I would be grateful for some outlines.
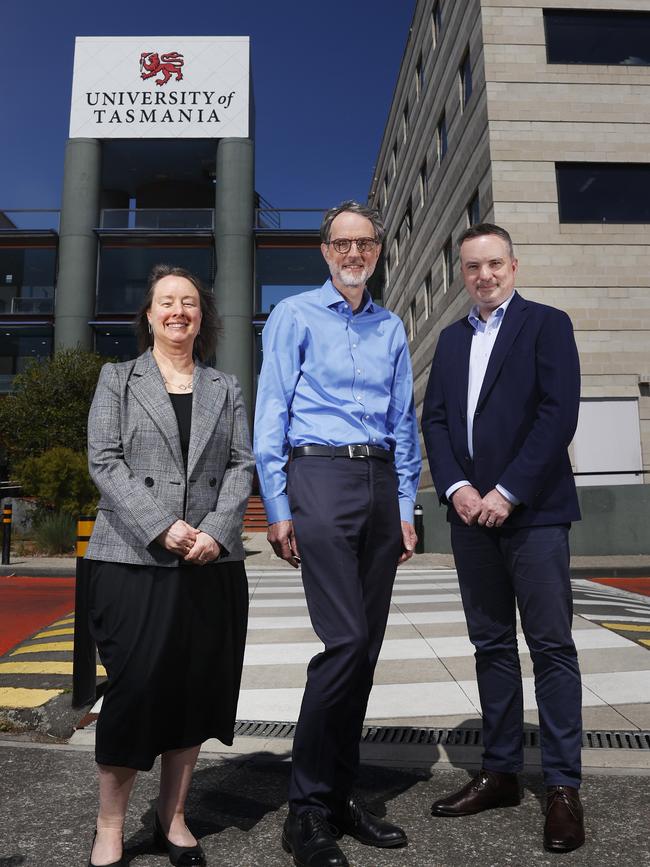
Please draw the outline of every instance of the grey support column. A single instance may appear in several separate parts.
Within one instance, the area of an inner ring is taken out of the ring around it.
[[[78,138],[68,140],[66,145],[59,245],[59,263],[56,293],[55,318],[55,348],[68,348],[79,345],[86,350],[92,348],[92,336],[88,321],[94,317],[98,240],[92,229],[98,226],[101,179],[101,143],[95,139]]]
[[[240,382],[250,419],[252,419],[254,334],[252,325],[253,305],[253,271],[254,167],[254,147],[251,139],[227,138],[219,141],[216,162],[215,239],[216,259],[216,274],[214,288],[216,303],[223,322],[223,333],[217,351],[217,368],[235,374]]]

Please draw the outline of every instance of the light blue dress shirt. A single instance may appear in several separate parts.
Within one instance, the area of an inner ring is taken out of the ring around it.
[[[467,318],[474,330],[470,352],[467,403],[467,439],[469,454],[473,458],[473,428],[475,412],[491,354],[502,322],[508,306],[514,295],[514,291],[499,307],[492,311],[486,322],[481,319],[478,305],[473,306]],[[514,505],[518,505],[520,501],[498,483],[495,488]],[[452,485],[445,493],[448,500],[458,488],[471,484],[466,480],[460,480]]]
[[[290,448],[307,444],[331,445],[368,444],[394,451],[399,485],[399,503],[401,519],[411,523],[421,464],[413,391],[412,371],[406,336],[402,322],[398,317],[375,303],[366,292],[356,315],[329,279],[321,288],[283,299],[272,311],[263,330],[263,363],[258,385],[254,431],[254,446],[261,491],[269,523],[292,519],[286,491],[286,465]]]

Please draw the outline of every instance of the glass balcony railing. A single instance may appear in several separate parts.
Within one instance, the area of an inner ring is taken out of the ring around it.
[[[54,296],[49,297],[15,297],[11,299],[10,313],[14,314],[52,314],[54,311]]]
[[[319,230],[324,213],[328,209],[280,209],[265,207],[255,209],[255,228],[266,230]]]
[[[51,231],[58,232],[59,226],[60,211],[53,209],[42,210],[22,209],[0,209],[0,232],[13,230],[26,231]]]
[[[210,209],[105,209],[101,211],[100,228],[104,230],[144,229],[151,230],[183,230],[212,229],[214,222],[214,211]]]

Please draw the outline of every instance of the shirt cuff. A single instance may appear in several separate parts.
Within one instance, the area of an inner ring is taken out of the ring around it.
[[[464,486],[471,486],[471,483],[467,480],[462,480],[451,485],[446,491],[445,494],[446,499],[450,501],[453,494],[460,488]]]
[[[292,521],[292,517],[287,495],[283,494],[271,499],[264,499],[263,502],[266,513],[268,523],[270,524],[285,520]]]
[[[414,515],[414,501],[407,497],[399,497],[399,503],[400,517],[401,521],[405,521],[413,525]]]
[[[509,491],[499,484],[496,484],[495,487],[498,492],[503,496],[512,504],[515,506],[520,505],[521,501]]]

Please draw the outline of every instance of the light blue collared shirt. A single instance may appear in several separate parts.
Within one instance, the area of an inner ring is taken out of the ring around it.
[[[505,302],[490,313],[486,322],[481,319],[478,305],[474,305],[468,315],[468,320],[474,330],[470,351],[467,404],[467,439],[469,455],[473,458],[473,429],[475,412],[491,354],[497,338],[498,332],[510,302],[514,295],[514,291]],[[514,505],[518,505],[520,501],[498,483],[495,488]],[[447,500],[458,488],[471,484],[466,480],[461,480],[450,486],[446,493]]]
[[[261,491],[269,523],[292,519],[286,491],[286,465],[290,448],[307,444],[319,444],[337,446],[361,443],[394,450],[399,486],[399,506],[402,520],[411,522],[421,465],[413,391],[413,379],[406,335],[400,318],[373,302],[367,291],[356,314],[329,279],[321,288],[284,299],[273,309],[263,330],[263,364],[258,385],[254,431],[254,446]]]

